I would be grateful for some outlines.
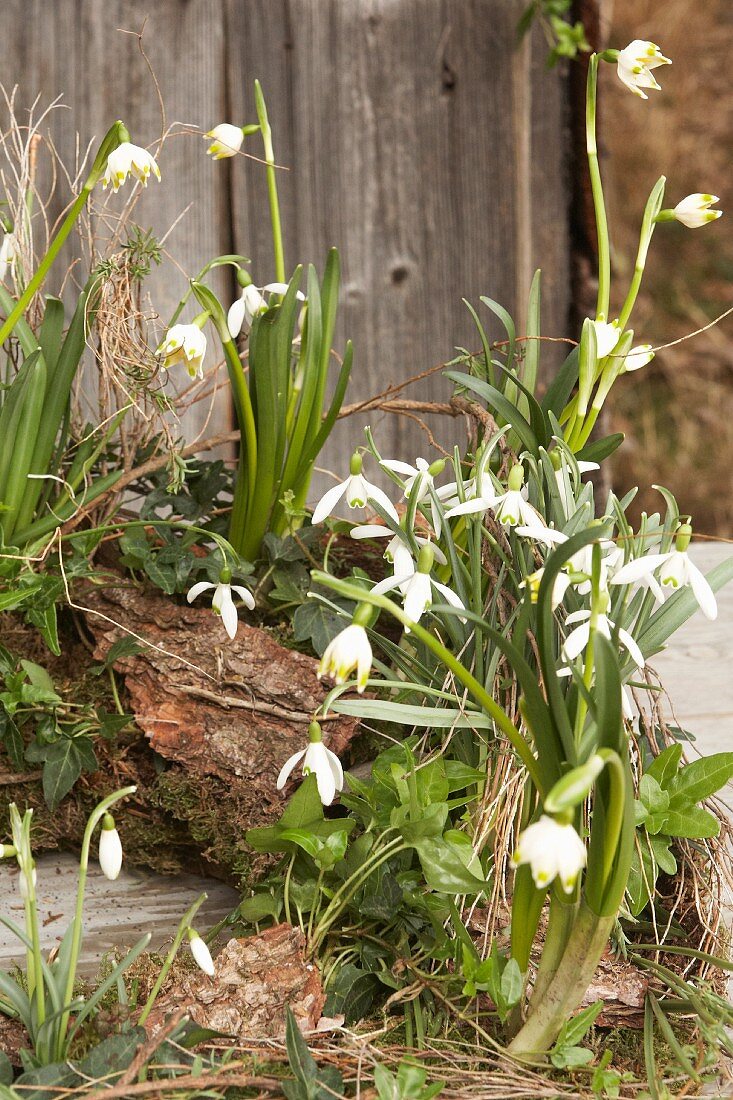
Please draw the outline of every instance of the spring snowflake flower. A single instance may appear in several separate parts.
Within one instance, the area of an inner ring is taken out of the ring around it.
[[[15,235],[11,232],[6,232],[3,238],[2,245],[0,245],[0,283],[4,283],[13,264],[18,256],[18,243]]]
[[[586,848],[572,824],[562,824],[545,814],[521,833],[510,863],[515,868],[523,864],[529,864],[534,882],[538,889],[544,889],[557,877],[566,893],[572,892],[580,872],[586,863],[587,855]]]
[[[317,673],[319,679],[327,676],[332,677],[337,685],[343,684],[353,670],[357,669],[357,692],[362,693],[366,686],[370,672],[373,658],[371,646],[363,624],[357,621],[359,614],[358,610],[351,625],[342,631],[330,642],[322,656]],[[369,607],[364,614],[368,619],[370,615]]]
[[[235,339],[243,329],[248,331],[256,315],[268,308],[268,302],[265,296],[271,294],[285,295],[289,288],[287,283],[273,282],[258,288],[252,283],[243,288],[241,296],[233,303],[228,312],[227,319],[228,326],[231,337]],[[297,291],[296,297],[301,301],[305,301],[305,296],[302,291]]]
[[[232,157],[236,155],[241,148],[244,138],[243,128],[227,123],[221,123],[204,135],[206,139],[212,139],[209,147],[206,152],[216,160]]]
[[[662,55],[660,48],[653,43],[645,40],[634,40],[624,49],[620,51],[617,60],[617,70],[619,78],[634,94],[644,99],[649,99],[644,89],[662,90],[650,70],[663,65],[671,64],[671,60]]]
[[[194,959],[201,970],[209,977],[213,977],[215,973],[215,966],[209,948],[197,931],[189,927],[188,934],[190,949]]]
[[[430,504],[433,528],[436,534],[440,534],[441,524],[440,508],[437,503],[431,496],[431,489],[435,490],[434,479],[442,473],[445,467],[445,459],[439,459],[432,463],[422,458],[417,458],[414,466],[398,460],[381,460],[380,465],[387,470],[405,477],[404,488],[404,498],[410,501],[415,493],[418,505],[429,498]]]
[[[565,660],[572,661],[586,648],[590,639],[590,626],[591,610],[581,610],[568,615],[565,622],[569,626],[578,624],[567,637],[562,648],[562,653]],[[643,654],[634,638],[625,629],[618,629],[618,641],[627,651],[637,667],[642,668],[646,665]],[[611,642],[612,633],[615,629],[615,624],[602,612],[596,616],[596,631]],[[606,606],[611,605],[606,593]]]
[[[205,333],[195,324],[175,324],[166,334],[165,338],[156,351],[156,356],[163,358],[162,367],[168,369],[182,361],[185,365],[190,378],[203,377],[203,361],[206,351],[207,343]]]
[[[353,453],[350,463],[350,474],[346,479],[327,491],[317,504],[312,515],[312,524],[315,525],[321,522],[332,513],[338,502],[344,497],[349,508],[365,507],[369,499],[375,500],[394,521],[399,521],[396,509],[383,490],[368,481],[362,474],[363,458],[357,451]]]
[[[212,609],[220,615],[228,636],[233,640],[236,636],[238,625],[237,610],[232,597],[232,591],[237,594],[248,609],[252,610],[255,606],[254,598],[246,587],[231,584],[231,572],[227,569],[223,569],[220,574],[219,583],[215,585],[214,583],[203,581],[194,584],[187,594],[187,601],[191,603],[206,590],[214,589],[214,594],[212,598]]]
[[[682,524],[677,532],[675,549],[665,554],[648,554],[641,558],[629,562],[618,571],[613,578],[612,584],[631,584],[653,580],[652,574],[656,573],[663,588],[676,590],[689,585],[697,602],[705,617],[711,621],[716,619],[718,611],[715,596],[706,578],[698,568],[690,559],[687,551],[691,540],[692,530],[689,524]]]
[[[597,357],[599,360],[604,358],[612,352],[618,342],[621,335],[621,328],[617,319],[612,322],[606,322],[603,320],[597,320],[593,322],[596,335],[596,343]]]
[[[144,149],[129,142],[123,142],[109,155],[105,171],[101,179],[102,186],[105,191],[110,184],[115,194],[126,181],[131,173],[143,186],[147,186],[148,179],[152,173],[159,182],[161,178],[160,171],[156,162],[152,155]]]
[[[415,571],[411,573],[397,574],[378,583],[372,589],[372,594],[381,595],[398,588],[403,596],[403,608],[407,617],[417,624],[425,611],[432,606],[432,590],[435,589],[452,606],[465,610],[465,606],[457,595],[448,587],[434,580],[430,575],[434,559],[433,545],[429,544],[422,548]],[[410,633],[409,627],[405,627],[405,633]]]
[[[694,193],[681,200],[673,209],[674,218],[688,228],[697,228],[715,220],[722,216],[722,210],[713,210],[709,208],[720,200],[716,195]]]
[[[343,770],[338,757],[323,744],[320,724],[314,721],[309,725],[309,744],[307,748],[292,755],[285,763],[279,774],[276,785],[278,790],[282,790],[291,774],[300,761],[303,760],[302,773],[305,777],[310,774],[316,775],[317,789],[323,805],[331,805],[337,791],[343,790]]]
[[[106,878],[112,881],[116,880],[121,870],[123,858],[123,852],[120,838],[116,828],[114,818],[108,812],[103,819],[99,842],[99,861],[101,869]]]

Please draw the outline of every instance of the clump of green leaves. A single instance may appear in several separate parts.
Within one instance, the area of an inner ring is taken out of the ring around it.
[[[528,33],[535,20],[539,21],[551,47],[547,62],[549,69],[561,59],[575,59],[579,52],[589,52],[591,48],[586,38],[585,30],[582,21],[569,22],[568,17],[572,7],[572,0],[532,0],[520,18],[517,29],[518,36],[522,38]]]

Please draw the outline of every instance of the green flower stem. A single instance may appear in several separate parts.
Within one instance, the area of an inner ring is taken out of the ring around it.
[[[543,798],[547,791],[547,785],[544,781],[537,762],[527,742],[511,720],[486,689],[461,663],[457,658],[428,631],[418,623],[414,623],[399,606],[386,598],[366,591],[321,571],[313,571],[312,578],[315,583],[328,587],[352,600],[366,602],[387,611],[405,626],[436,655],[441,662],[449,669],[484,709],[509,740],[525,766],[537,790]]]
[[[610,294],[610,247],[607,218],[598,157],[596,136],[597,92],[599,57],[594,53],[589,59],[586,102],[586,135],[587,151],[597,231],[598,253],[598,277],[597,318],[608,321]]]
[[[15,306],[0,329],[0,347],[6,341],[36,293],[42,285],[49,270],[85,206],[94,187],[102,176],[108,155],[123,141],[129,139],[121,124],[117,121],[110,129],[101,143],[90,172],[79,194],[72,205],[57,234],[52,241],[38,268],[28,283]]]
[[[539,1000],[532,999],[529,1014],[524,1024],[508,1046],[508,1053],[519,1058],[535,1059],[537,1055],[547,1052],[556,1040],[562,1026],[578,1007],[589,985],[608,940],[615,917],[598,917],[582,899],[568,941],[556,972]]]
[[[257,477],[257,430],[248,386],[237,350],[233,341],[228,338],[222,341],[229,376],[233,391],[240,431],[240,468],[236,480],[234,497],[230,522],[230,541],[237,551],[247,557],[244,548],[246,536],[246,517],[251,498],[255,490]],[[246,477],[242,475],[246,466]]]
[[[577,906],[572,900],[559,895],[557,887],[551,892],[548,925],[544,945],[531,995],[532,1002],[540,1002],[555,975],[562,960],[574,923],[577,912]]]
[[[137,787],[129,786],[113,793],[101,801],[92,812],[87,823],[83,839],[79,865],[79,875],[75,911],[72,923],[73,930],[69,961],[69,968],[63,1003],[67,1006],[59,1026],[57,1042],[57,1059],[62,1060],[69,1020],[69,1006],[71,1002],[81,945],[83,905],[91,842],[94,830],[104,815],[112,806],[123,798],[135,793]]]
[[[200,907],[207,898],[207,893],[202,893],[187,910],[179,923],[176,934],[153,987],[150,993],[137,1022],[139,1026],[143,1026],[152,1009],[186,933]]]
[[[275,281],[285,282],[285,266],[281,222],[277,187],[274,151],[272,141],[272,133],[268,118],[265,102],[260,83],[256,79],[255,84],[255,96],[256,108],[262,136],[267,168],[267,180],[273,240],[275,267]]]
[[[651,193],[644,212],[634,272],[628,293],[619,316],[621,331],[625,329],[636,301],[643,276],[649,248],[656,224],[656,217],[663,201],[666,179],[663,175],[657,182]]]

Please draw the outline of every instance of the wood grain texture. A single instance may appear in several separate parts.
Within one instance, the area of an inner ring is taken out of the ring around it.
[[[205,128],[224,120],[240,124],[254,120],[253,81],[262,80],[273,124],[276,158],[289,169],[279,174],[288,267],[311,260],[322,270],[327,247],[339,245],[344,275],[337,348],[348,334],[356,343],[352,402],[451,357],[456,346],[476,346],[472,322],[460,298],[494,297],[522,320],[529,278],[537,265],[544,270],[543,322],[547,334],[564,335],[569,303],[565,115],[566,86],[562,74],[545,70],[546,45],[539,33],[517,50],[516,23],[524,4],[518,0],[154,0],[6,0],[0,54],[4,84],[20,81],[23,100],[62,93],[73,110],[56,114],[54,132],[60,148],[69,148],[76,128],[85,141],[122,116],[139,143],[155,142],[161,130],[156,96],[134,37],[118,33],[116,27],[138,30],[148,15],[145,43],[165,100],[169,119]],[[170,253],[188,274],[214,255],[231,249],[252,257],[255,283],[273,278],[264,168],[243,157],[213,165],[203,154],[201,138],[182,135],[167,142],[161,164],[165,182],[148,187],[137,206],[140,223],[162,233],[189,203],[193,204],[170,240]],[[430,453],[416,424],[387,416],[372,420],[385,456]],[[181,292],[185,277],[169,268],[151,280],[155,306],[164,317]],[[340,423],[323,462],[341,470],[352,441],[361,439],[360,424]],[[420,398],[445,397],[447,385],[437,376],[420,386]],[[228,412],[221,400],[208,427],[221,430]],[[222,272],[213,282],[228,303],[232,290]],[[456,429],[439,424],[445,444],[451,445]],[[492,337],[504,335],[481,306]],[[249,138],[246,148],[260,154],[258,138]]]

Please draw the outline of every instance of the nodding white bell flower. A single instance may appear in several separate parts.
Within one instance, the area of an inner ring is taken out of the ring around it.
[[[199,968],[209,977],[213,977],[215,973],[215,966],[209,948],[197,931],[190,927],[188,929],[188,935],[191,953]]]
[[[255,316],[268,308],[268,301],[265,295],[276,294],[283,296],[288,292],[289,284],[281,282],[273,282],[257,288],[252,282],[243,288],[241,296],[233,303],[228,312],[227,319],[228,329],[233,340],[244,330],[249,331]],[[296,296],[298,300],[305,301],[305,293],[297,291]]]
[[[565,893],[571,893],[575,886],[579,874],[586,864],[587,856],[586,848],[572,824],[562,824],[553,818],[543,814],[538,821],[530,825],[521,833],[510,863],[515,868],[523,864],[529,864],[535,885],[539,889],[545,889],[557,876]]]
[[[632,372],[640,369],[647,365],[654,357],[654,353],[652,350],[652,345],[647,343],[633,347],[626,357],[623,368],[625,372]]]
[[[564,512],[569,519],[575,505],[570,481],[572,477],[570,464],[561,458],[561,466],[555,470],[555,478]],[[580,460],[576,462],[579,475],[601,468],[599,463]]]
[[[663,588],[676,590],[689,585],[701,610],[707,619],[713,622],[717,617],[717,604],[713,591],[705,577],[695,564],[691,561],[687,552],[693,531],[689,524],[682,524],[678,530],[675,543],[675,549],[665,554],[649,554],[629,562],[618,571],[612,579],[612,583],[617,584],[643,583],[653,579],[652,574],[656,573]]]
[[[383,490],[368,481],[362,474],[363,458],[358,452],[354,452],[350,461],[350,474],[346,479],[327,491],[314,508],[311,521],[314,526],[321,522],[332,513],[338,502],[344,497],[349,508],[365,507],[369,499],[376,501],[395,522],[399,521],[396,509]]]
[[[109,155],[105,171],[101,179],[102,186],[105,191],[110,184],[115,194],[126,181],[131,173],[143,186],[147,186],[148,179],[152,173],[159,182],[162,176],[154,158],[148,151],[129,142],[123,142]]]
[[[196,323],[192,324],[176,324],[167,331],[165,338],[156,351],[156,356],[163,359],[162,365],[165,370],[181,362],[185,364],[188,373],[191,378],[203,377],[203,360],[205,356],[207,344],[206,336]]]
[[[317,670],[318,678],[332,677],[337,685],[345,683],[350,673],[356,668],[357,674],[356,686],[359,693],[364,691],[370,674],[373,657],[372,650],[364,625],[371,617],[371,609],[366,605],[360,605],[355,612],[352,623],[337,635],[325,649]]]
[[[434,550],[431,543],[421,549],[416,569],[411,573],[397,574],[378,583],[372,589],[372,594],[381,595],[398,588],[403,596],[403,609],[408,617],[417,624],[423,614],[432,604],[432,588],[440,593],[448,604],[465,611],[465,606],[457,595],[448,587],[434,580],[430,575],[434,559]],[[410,633],[410,628],[405,626],[405,633]]]
[[[12,232],[6,232],[0,247],[0,282],[4,283],[9,272],[18,256],[18,244],[17,239]]]
[[[225,568],[221,570],[218,584],[202,581],[194,584],[187,594],[187,601],[191,603],[206,590],[214,589],[212,600],[212,609],[221,616],[223,624],[229,637],[233,640],[237,634],[238,622],[237,610],[232,597],[232,591],[238,595],[248,609],[252,610],[255,606],[254,598],[246,587],[231,584],[231,571]]]
[[[623,547],[617,546],[603,560],[602,584],[610,577],[610,583],[616,583],[615,578],[624,566],[625,553]],[[662,605],[665,601],[665,594],[659,583],[652,573],[645,573],[637,579],[627,583],[636,588],[642,588],[652,593],[657,604]]]
[[[417,458],[414,466],[398,460],[381,460],[380,465],[387,470],[402,475],[406,478],[404,485],[404,497],[409,501],[415,493],[418,504],[429,498],[433,528],[436,534],[440,534],[441,526],[440,508],[431,495],[430,490],[435,488],[434,479],[442,473],[445,467],[445,459],[439,459],[432,463],[422,458]]]
[[[593,321],[596,337],[596,345],[597,357],[599,360],[604,358],[612,352],[616,345],[622,333],[618,319],[611,322],[606,322],[602,319]]]
[[[650,70],[663,65],[672,64],[671,60],[662,55],[660,48],[655,44],[646,40],[634,40],[624,49],[619,52],[617,60],[617,70],[619,78],[634,94],[644,99],[649,99],[644,89],[662,90]]]
[[[571,579],[567,573],[561,570],[557,575],[553,584],[551,603],[553,612],[562,602],[567,589],[572,584]],[[529,588],[531,602],[535,605],[538,601],[539,589],[544,573],[544,567],[541,568],[530,574],[520,583],[519,588]]]
[[[526,490],[523,486],[524,478],[524,472],[521,464],[516,464],[509,472],[506,492],[497,496],[491,507],[498,522],[504,527],[515,527],[521,524],[534,529],[544,530],[547,525],[539,513],[525,498]]]
[[[356,526],[350,530],[350,537],[357,539],[376,538],[390,538],[383,556],[393,567],[393,574],[404,573],[411,574],[415,569],[415,564],[410,547],[404,538],[397,534],[383,524],[365,524]],[[427,537],[415,536],[418,549],[430,543],[433,547],[435,561],[443,565],[447,565],[447,558],[440,548]]]
[[[566,619],[566,625],[579,624],[566,638],[561,651],[565,660],[572,661],[586,648],[590,639],[590,626],[591,610],[581,610],[568,615]],[[634,661],[635,665],[640,668],[645,667],[645,660],[643,654],[634,638],[625,629],[618,629],[618,643],[625,648]],[[615,625],[607,616],[604,611],[596,616],[596,631],[611,642]],[[607,592],[600,595],[605,596],[604,602],[606,607],[610,606],[610,601]]]
[[[121,870],[123,858],[123,852],[120,838],[116,828],[114,819],[111,814],[106,813],[103,818],[99,842],[99,861],[101,869],[106,878],[112,881],[117,879]]]
[[[276,785],[278,790],[282,790],[295,767],[302,761],[302,773],[305,777],[310,774],[315,774],[319,796],[323,805],[331,805],[337,792],[343,790],[343,770],[338,757],[323,744],[321,728],[318,722],[313,721],[308,728],[309,744],[307,748],[292,755],[285,763],[279,774]]]
[[[586,594],[591,591],[592,553],[592,545],[588,545],[572,555],[564,565],[562,569],[571,575],[571,582],[580,594]],[[530,537],[550,548],[560,545],[568,541],[569,536],[553,528],[532,526],[518,526],[514,529],[519,534],[526,537]],[[608,558],[601,558],[601,566],[600,579],[601,587],[605,587],[607,574]],[[603,551],[615,551],[616,547],[612,540],[603,539],[600,544]]]
[[[207,139],[212,139],[209,148],[205,151],[216,160],[232,157],[236,155],[241,148],[244,138],[243,128],[227,123],[221,123],[214,127],[203,136]]]
[[[698,228],[715,220],[722,216],[722,210],[713,210],[709,208],[719,201],[719,197],[709,194],[693,193],[682,200],[672,209],[672,214],[677,221],[689,228]]]

